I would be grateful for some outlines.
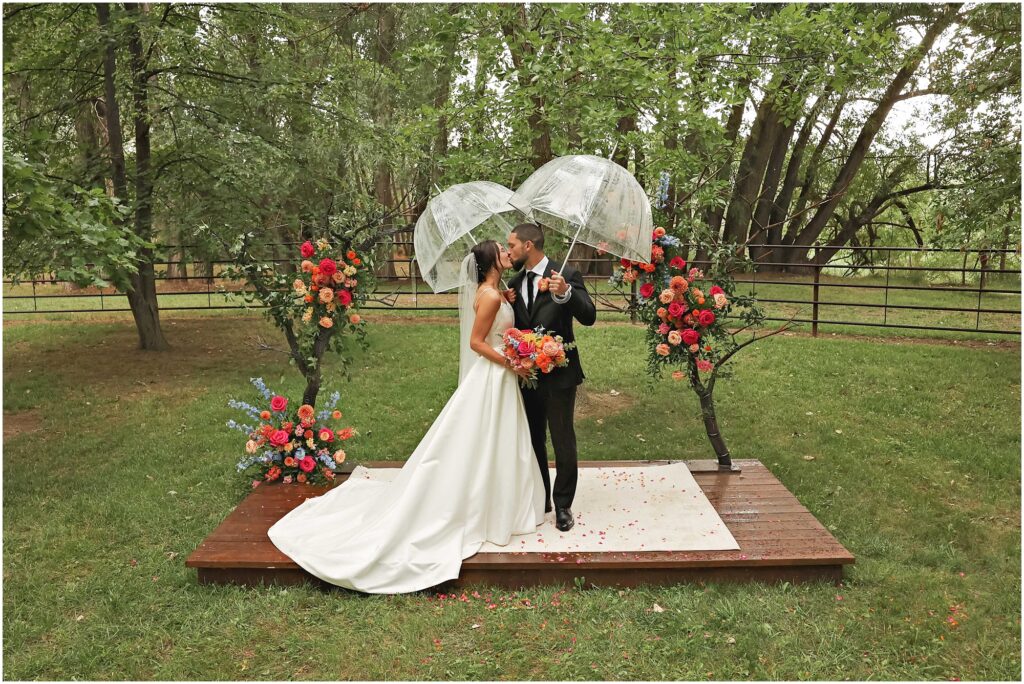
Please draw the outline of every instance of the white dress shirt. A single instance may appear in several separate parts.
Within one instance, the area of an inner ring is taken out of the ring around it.
[[[533,283],[534,293],[534,303],[539,295],[539,282],[541,277],[550,277],[549,260],[546,256],[529,271],[539,274],[534,280]],[[525,307],[529,303],[528,290],[529,279],[524,275],[520,291],[520,296]],[[551,292],[551,297],[556,303],[561,304],[568,302],[571,295],[572,285],[567,283],[567,290],[562,296],[558,296]]]

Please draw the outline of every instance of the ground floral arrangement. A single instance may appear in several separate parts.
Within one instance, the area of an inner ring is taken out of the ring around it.
[[[328,424],[342,419],[342,412],[336,408],[341,394],[334,391],[324,409],[317,412],[311,405],[303,404],[293,413],[288,410],[290,400],[269,390],[262,378],[252,378],[251,382],[262,396],[265,403],[260,407],[232,399],[227,405],[245,412],[249,419],[257,421],[255,426],[228,420],[227,427],[241,431],[246,435],[245,451],[247,455],[237,464],[237,469],[252,478],[252,487],[256,489],[262,482],[325,484],[334,480],[336,471],[347,458],[342,443],[357,435],[355,428]]]

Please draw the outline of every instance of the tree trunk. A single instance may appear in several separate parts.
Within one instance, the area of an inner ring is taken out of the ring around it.
[[[727,143],[732,144],[736,141],[741,125],[746,102],[746,93],[744,97],[732,106],[725,125],[725,138]],[[711,240],[716,242],[719,240],[721,228],[724,217],[724,208],[716,203],[705,209],[705,220]],[[715,180],[723,182],[730,178],[732,171],[732,162],[730,160],[722,164],[715,174]],[[695,255],[695,261],[700,262],[706,261],[708,257],[707,250],[698,248]],[[741,91],[749,90],[750,81],[748,77],[741,85]]]
[[[732,465],[731,456],[718,425],[712,391],[699,392],[698,395],[700,402],[702,417],[707,436],[715,452],[720,467],[727,467]]]
[[[762,187],[752,220],[749,239],[751,243],[750,250],[751,259],[758,260],[777,261],[777,258],[765,258],[766,249],[756,245],[772,244],[769,238],[769,227],[770,217],[774,209],[774,201],[781,177],[782,168],[795,128],[795,121],[785,126],[776,141],[769,157]]]
[[[770,154],[781,131],[778,114],[774,107],[773,93],[780,88],[785,81],[777,76],[768,87],[759,107],[740,160],[732,193],[727,209],[722,240],[725,243],[744,243],[747,239],[754,206],[763,181]]]
[[[818,166],[823,153],[830,141],[847,100],[845,96],[841,96],[833,111],[818,143],[815,148],[799,183],[801,190],[793,211],[789,213],[787,230],[782,239],[782,245],[792,245],[800,229],[805,221],[804,211],[813,193],[817,177]],[[785,260],[794,263],[802,260],[795,250],[785,249]],[[807,249],[800,252],[806,254]]]
[[[533,91],[530,95],[531,107],[526,119],[531,137],[531,164],[534,169],[538,169],[552,159],[550,125],[545,114],[545,99],[536,90],[537,86],[530,83],[530,74],[524,71],[524,58],[534,55],[534,48],[527,38],[517,31],[517,26],[523,29],[528,29],[528,22],[526,5],[519,5],[516,9],[517,25],[510,22],[503,22],[501,27],[515,69],[520,88],[525,91]]]
[[[795,239],[794,244],[809,247],[813,245],[836,209],[843,196],[854,180],[869,150],[874,139],[903,90],[938,37],[955,19],[960,6],[948,5],[927,30],[920,45],[913,51],[886,90],[877,106],[865,123],[846,161],[840,170],[823,200],[806,226]]]
[[[831,88],[826,88],[825,92],[820,95],[805,120],[790,156],[783,182],[772,208],[767,229],[767,243],[774,245],[772,262],[787,262],[785,251],[782,247],[782,229],[799,179],[803,155],[821,110],[831,92]],[[778,266],[766,270],[780,270]]]
[[[149,239],[152,220],[152,188],[150,162],[149,114],[147,108],[146,68],[137,24],[139,9],[138,5],[126,5],[126,11],[137,16],[128,26],[128,42],[131,56],[136,156],[135,232],[144,239]],[[114,188],[117,198],[128,201],[127,180],[120,115],[115,86],[116,64],[116,45],[110,30],[110,13],[108,4],[101,3],[96,5],[99,24],[106,37],[104,64],[104,87],[106,102],[106,118]],[[152,250],[144,249],[140,251],[140,264],[137,272],[130,277],[131,289],[126,293],[139,336],[140,348],[146,350],[165,350],[169,348],[160,326],[158,305],[155,288],[155,275]]]

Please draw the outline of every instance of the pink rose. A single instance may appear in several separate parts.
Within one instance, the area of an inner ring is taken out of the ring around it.
[[[655,289],[653,284],[648,282],[643,284],[639,289],[639,293],[642,297],[646,299],[650,298],[653,294]]]
[[[553,357],[557,355],[561,346],[557,342],[548,342],[543,345],[542,350],[544,354]]]
[[[530,356],[535,353],[536,349],[535,345],[531,342],[523,340],[519,343],[517,351],[520,356]]]
[[[281,396],[277,395],[272,398],[270,405],[272,410],[276,412],[284,411],[287,406],[288,400]]]
[[[694,345],[698,343],[699,339],[699,335],[696,330],[691,329],[687,329],[682,332],[681,336],[682,342],[688,346]]]
[[[697,367],[700,372],[710,372],[713,368],[713,364],[707,360],[701,359],[696,362]]]
[[[352,301],[352,297],[351,293],[347,290],[338,290],[335,294],[337,301],[337,303],[343,307],[346,307],[350,305]]]
[[[715,285],[710,288],[709,294],[713,296],[717,294],[724,294],[724,290],[719,286]]]
[[[518,341],[522,338],[522,332],[518,329],[513,327],[506,330],[504,334],[509,340],[513,340]]]
[[[334,437],[334,432],[329,428],[324,427],[319,430],[318,435],[320,441],[329,442],[333,441]]]
[[[301,245],[300,250],[301,256],[305,258],[309,258],[314,254],[315,250],[311,242],[307,241]]]
[[[320,273],[325,276],[330,277],[337,271],[337,265],[335,261],[326,257],[319,264]]]
[[[270,443],[276,447],[281,447],[288,443],[290,439],[290,435],[288,431],[282,430],[275,430],[269,438]]]
[[[698,320],[699,324],[703,327],[707,327],[711,325],[715,322],[715,316],[713,312],[709,310],[701,310],[698,315]]]
[[[678,318],[684,314],[686,310],[685,306],[679,302],[672,302],[668,308],[668,313],[670,317]]]
[[[307,473],[313,471],[315,468],[315,460],[308,454],[299,461],[299,468],[303,471]]]
[[[699,345],[697,344],[693,344],[689,346],[689,351],[692,353],[696,354],[699,350]]]
[[[664,323],[659,325],[658,330],[659,334],[664,336],[664,335],[668,334],[671,328],[668,324]]]

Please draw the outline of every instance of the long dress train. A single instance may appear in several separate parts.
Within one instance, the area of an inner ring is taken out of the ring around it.
[[[485,542],[506,546],[514,535],[533,533],[544,520],[544,486],[531,444],[529,429],[516,376],[504,368],[478,355],[465,377],[398,474],[390,483],[353,477],[319,497],[308,499],[272,526],[267,533],[274,545],[307,571],[329,583],[368,593],[404,593],[431,587],[459,576],[462,560],[475,554]],[[513,308],[503,300],[487,337],[488,344],[499,349],[503,332],[514,324]]]

